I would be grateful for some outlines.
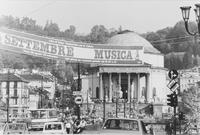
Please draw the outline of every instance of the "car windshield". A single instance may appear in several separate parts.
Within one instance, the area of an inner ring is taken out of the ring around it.
[[[9,130],[25,130],[25,125],[23,124],[9,124],[8,127]]]
[[[60,124],[46,124],[45,126],[45,130],[62,130],[62,125]]]
[[[116,119],[110,119],[108,120],[107,120],[103,128],[106,129],[113,129],[126,130],[130,130],[139,131],[139,126],[138,121],[134,120],[130,120]]]

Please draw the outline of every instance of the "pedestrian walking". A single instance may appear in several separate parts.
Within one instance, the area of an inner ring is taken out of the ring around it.
[[[155,135],[153,129],[153,125],[151,125],[150,128],[150,135]]]
[[[171,124],[169,122],[166,126],[165,130],[167,134],[167,135],[171,135],[172,133]]]
[[[67,119],[66,126],[66,130],[67,134],[69,134],[71,130],[71,122],[68,120]]]

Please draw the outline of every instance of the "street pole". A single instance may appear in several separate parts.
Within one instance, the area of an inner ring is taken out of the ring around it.
[[[176,135],[176,106],[174,106],[174,135]]]
[[[105,91],[105,87],[103,90],[103,120],[105,123],[105,98],[106,94]]]
[[[41,84],[40,97],[41,99],[40,104],[40,108],[43,108],[43,103],[42,99],[43,91],[43,78],[44,80],[43,75],[41,75],[42,77]]]
[[[80,63],[77,64],[78,76],[78,91],[81,91],[81,86],[80,88],[81,84],[80,80],[81,82],[80,77]],[[80,120],[80,107],[77,103],[77,119]]]
[[[8,68],[7,80],[8,78],[7,83],[7,124],[9,121],[9,104],[10,90],[10,71]]]
[[[87,91],[87,114],[89,114],[89,103],[88,98],[89,94],[88,93],[88,89]]]
[[[116,95],[116,117],[118,117],[118,99]]]
[[[130,100],[129,109],[129,118],[131,115],[131,109],[132,111],[131,106],[131,98],[130,96]]]
[[[64,121],[64,82],[63,84],[62,97],[62,116],[63,116],[62,120]]]
[[[124,119],[126,116],[125,112],[126,113],[125,109],[126,111],[126,103],[124,98]]]
[[[174,135],[176,135],[176,105],[174,105]],[[176,92],[174,91],[175,96],[176,94]]]

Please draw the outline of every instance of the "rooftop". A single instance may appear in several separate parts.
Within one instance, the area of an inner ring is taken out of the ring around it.
[[[144,53],[151,53],[160,54],[160,50],[159,52],[156,48],[154,48],[150,42],[145,39],[134,32],[130,31],[125,31],[123,32],[122,32],[114,36],[109,39],[108,38],[107,44],[112,45],[110,46],[114,45],[127,46],[143,46],[144,48]]]

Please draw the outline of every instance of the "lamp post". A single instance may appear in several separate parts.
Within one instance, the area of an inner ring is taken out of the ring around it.
[[[197,24],[198,28],[198,31],[193,33],[189,31],[189,25],[188,27],[189,23],[188,24],[189,20],[191,6],[188,6],[180,7],[182,12],[182,16],[185,23],[185,28],[188,34],[192,35],[193,36],[198,36],[196,35],[200,36],[200,4],[195,4],[196,8],[194,9],[196,17]]]
[[[8,76],[7,80],[8,79],[6,83],[7,83],[7,92],[6,93],[7,97],[6,101],[7,99],[7,124],[9,121],[9,105],[10,91],[10,69],[8,69],[8,71],[7,78]]]

